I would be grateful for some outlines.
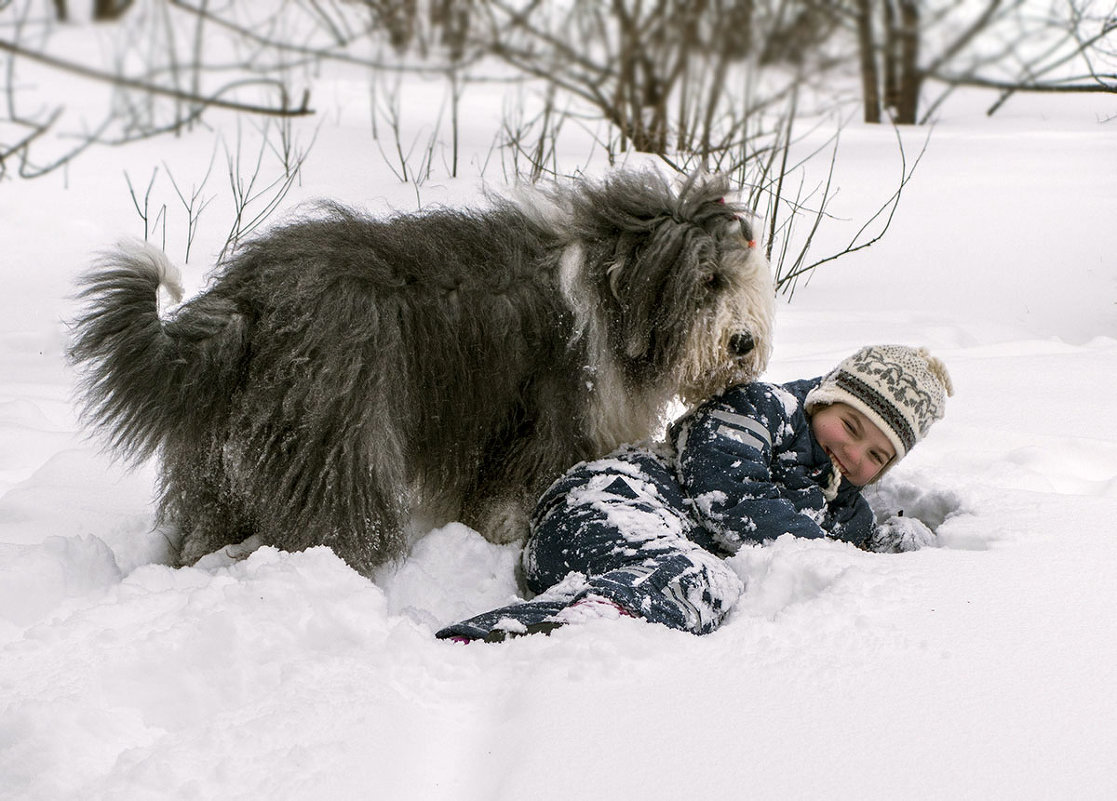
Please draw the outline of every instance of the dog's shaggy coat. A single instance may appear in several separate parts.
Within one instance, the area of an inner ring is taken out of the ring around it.
[[[161,457],[160,517],[180,531],[183,564],[249,536],[290,551],[326,543],[356,569],[366,572],[406,551],[405,522],[419,508],[437,518],[462,520],[496,542],[525,535],[527,517],[537,496],[570,465],[653,435],[674,396],[696,400],[761,373],[767,362],[774,300],[769,267],[755,246],[745,212],[724,201],[727,184],[722,178],[693,179],[677,190],[654,172],[618,172],[600,181],[583,180],[517,200],[497,199],[485,211],[440,210],[374,220],[333,205],[248,243],[216,272],[209,288],[164,319],[159,315],[159,286],[181,300],[177,271],[160,252],[143,246],[124,247],[107,255],[83,281],[84,310],[76,323],[69,355],[82,368],[86,418],[104,429],[112,449],[131,460]]]

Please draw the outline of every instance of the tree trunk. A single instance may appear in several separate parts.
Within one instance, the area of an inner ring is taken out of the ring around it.
[[[895,108],[900,89],[901,80],[900,73],[899,41],[894,0],[882,0],[881,6],[882,47],[881,51],[882,73],[882,108],[890,112]]]
[[[895,122],[899,124],[916,124],[919,98],[923,77],[919,67],[920,23],[920,13],[918,0],[899,0],[900,20],[898,32],[898,52],[899,58],[898,69],[899,81],[894,102]]]
[[[875,39],[873,31],[872,8],[872,0],[856,0],[855,9],[860,60],[860,66],[863,96],[864,121],[868,123],[879,123],[881,119],[880,79],[877,65]]]
[[[110,21],[118,19],[125,13],[132,4],[133,0],[94,0],[93,7],[93,19],[96,21]],[[60,3],[64,4],[65,0],[55,0],[56,6]]]

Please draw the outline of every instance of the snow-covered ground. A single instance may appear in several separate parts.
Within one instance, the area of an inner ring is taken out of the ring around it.
[[[701,639],[634,620],[603,621],[495,646],[440,643],[431,634],[442,624],[514,599],[514,548],[493,546],[457,523],[422,536],[407,561],[368,581],[323,548],[293,554],[262,548],[238,563],[218,556],[189,569],[168,568],[165,540],[152,529],[152,465],[128,473],[99,452],[74,421],[73,376],[62,358],[74,279],[98,248],[143,231],[123,178],[126,169],[140,192],[158,165],[151,203],[168,203],[167,251],[181,262],[186,221],[165,170],[185,186],[202,181],[214,144],[208,131],[85,154],[67,170],[33,181],[0,184],[0,799],[446,799],[477,801],[580,798],[933,799],[1117,798],[1117,227],[1117,147],[1112,98],[1017,98],[993,118],[983,117],[984,98],[959,95],[944,110],[890,232],[880,244],[823,268],[780,309],[770,380],[816,375],[868,341],[925,344],[948,363],[957,389],[943,422],[887,479],[877,498],[937,525],[941,547],[900,555],[867,554],[840,543],[780,540],[732,558],[749,591],[722,629]],[[499,186],[490,109],[500,109],[500,97],[469,95],[462,177],[450,181],[442,168],[419,189],[396,181],[370,137],[364,87],[337,81],[316,92],[327,111],[301,129],[304,143],[321,125],[301,182],[284,205],[324,195],[380,212],[423,204],[480,202],[482,185]],[[831,237],[838,243],[891,191],[899,169],[893,132],[850,123],[842,135]],[[203,215],[185,278],[197,289],[228,230],[220,197]],[[222,154],[205,194],[227,195]],[[925,130],[907,134],[916,151]]]

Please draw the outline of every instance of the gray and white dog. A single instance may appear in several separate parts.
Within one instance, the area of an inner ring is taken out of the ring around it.
[[[105,431],[111,448],[130,461],[161,457],[159,517],[181,533],[180,560],[185,564],[249,536],[290,551],[324,543],[362,573],[403,555],[408,544],[404,525],[419,510],[429,519],[459,519],[497,543],[522,537],[535,499],[568,466],[654,434],[673,398],[695,401],[760,374],[769,358],[774,295],[769,266],[756,247],[746,211],[724,200],[729,184],[723,177],[693,177],[678,188],[654,171],[619,171],[599,180],[580,180],[513,199],[496,197],[485,210],[439,210],[374,219],[330,204],[251,241],[217,269],[207,290],[161,318],[158,299],[160,286],[182,300],[178,272],[162,253],[142,245],[119,248],[85,278],[69,356],[82,369],[85,418]]]

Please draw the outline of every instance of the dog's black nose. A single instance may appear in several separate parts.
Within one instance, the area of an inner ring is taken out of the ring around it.
[[[754,349],[756,344],[752,335],[746,332],[731,335],[729,342],[729,349],[733,355],[744,356],[750,353]]]

